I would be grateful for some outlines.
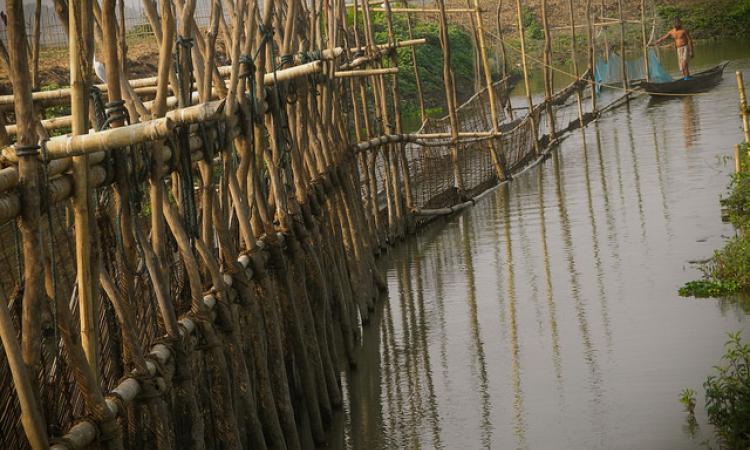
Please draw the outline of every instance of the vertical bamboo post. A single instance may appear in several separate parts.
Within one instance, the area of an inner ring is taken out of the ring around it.
[[[40,30],[42,0],[36,0],[35,5],[32,42],[32,76],[33,90],[39,90],[40,86],[39,65],[41,29]]]
[[[414,71],[416,87],[420,110],[420,118],[422,123],[424,123],[427,117],[421,81],[418,64],[417,65],[416,46],[411,45],[410,48],[412,62],[412,66]],[[413,39],[412,22],[412,15],[407,13],[407,25],[408,37],[411,41]],[[356,11],[356,4],[355,6],[355,13]]]
[[[595,44],[594,29],[592,21],[592,0],[587,0],[586,3],[587,37],[588,53],[588,67],[592,80],[595,80]],[[590,83],[591,89],[591,98],[592,112],[596,112],[597,108],[596,93],[596,83],[593,81]]]
[[[406,212],[402,219],[407,221],[407,227],[409,218],[408,216],[414,207],[413,202],[413,193],[411,185],[411,177],[404,147],[404,144],[395,144],[393,149],[397,149],[393,157],[400,162],[403,178],[403,190]],[[391,95],[394,106],[394,115],[396,127],[396,133],[400,135],[403,131],[403,127],[401,115],[401,101],[398,83],[398,74],[396,73],[391,76]],[[393,29],[393,24],[392,13],[389,0],[384,0],[384,4],[386,11],[386,19],[388,34],[388,41],[390,45],[395,47],[397,43]],[[396,49],[389,52],[390,56],[390,63],[392,67],[398,67],[398,54]]]
[[[8,17],[7,35],[9,47],[10,75],[14,91],[14,109],[18,126],[16,153],[19,158],[18,168],[22,210],[20,225],[23,242],[24,274],[24,289],[22,309],[22,347],[18,347],[15,330],[9,316],[6,299],[2,299],[3,304],[0,308],[0,331],[2,340],[15,383],[22,412],[22,424],[33,449],[47,448],[47,438],[42,414],[31,383],[40,371],[41,343],[41,324],[43,269],[39,231],[40,208],[38,152],[34,130],[33,105],[29,75],[28,56],[25,50],[26,34],[22,0],[8,0],[6,4]]]
[[[739,104],[740,114],[742,121],[743,128],[744,142],[750,143],[750,111],[748,107],[743,75],[741,71],[736,71],[736,78],[739,95]]]
[[[521,0],[516,0],[518,29],[521,49],[521,57],[524,80],[525,92],[527,99],[529,120],[531,120],[533,133],[535,154],[539,156],[540,152],[538,134],[536,122],[533,112],[534,108],[533,101],[530,90],[528,67],[526,57],[525,33],[522,16]]]
[[[580,72],[577,57],[577,40],[575,20],[574,0],[569,0],[569,16],[572,33],[571,42],[571,54],[574,74],[577,82],[580,78]],[[583,105],[581,89],[576,89],[579,122],[582,128],[583,124]]]
[[[741,166],[741,148],[740,144],[736,144],[734,147],[735,172],[736,173],[740,173],[742,169]]]
[[[88,155],[73,157],[73,175],[75,180],[74,205],[77,281],[78,287],[81,341],[86,358],[94,374],[98,379],[97,352],[97,323],[92,271],[91,250],[90,197],[88,175]],[[87,134],[89,129],[88,118],[89,75],[92,62],[93,17],[90,0],[84,0],[79,2],[71,2],[69,6],[69,36],[81,36],[81,39],[69,39],[72,123],[72,135]]]
[[[498,153],[495,143],[499,143],[502,141],[498,137],[500,132],[497,105],[497,101],[490,68],[486,50],[486,46],[484,38],[484,30],[479,5],[479,0],[473,0],[474,5],[477,30],[477,40],[479,55],[483,68],[484,76],[489,99],[492,124],[492,131],[496,138],[489,141],[490,150],[497,177],[501,181],[505,179],[505,170],[503,160]]]
[[[440,37],[443,49],[443,75],[445,87],[445,92],[451,130],[451,155],[454,179],[454,186],[460,194],[464,191],[462,172],[461,174],[457,145],[458,135],[460,125],[458,119],[455,102],[455,87],[453,81],[453,75],[450,66],[451,55],[447,21],[445,9],[445,5],[443,0],[435,0],[439,9],[440,19],[439,23]]]
[[[16,339],[16,331],[9,313],[6,299],[0,299],[0,337],[11,373],[21,410],[21,422],[30,445],[33,450],[49,449],[44,418],[37,402],[32,384],[32,379],[21,355],[21,348]]]
[[[496,12],[497,30],[497,35],[500,42],[500,46],[502,59],[502,76],[505,81],[503,86],[507,89],[507,78],[509,74],[508,67],[508,58],[503,34],[502,23],[502,10],[503,0],[499,0],[498,3]],[[510,92],[506,92],[506,101],[507,113],[510,120],[514,120],[514,115],[511,100]]]
[[[623,88],[627,96],[629,94],[628,89],[628,80],[626,68],[625,41],[624,35],[625,33],[625,24],[624,20],[622,4],[622,0],[618,0],[617,4],[618,6],[618,15],[620,27],[619,26],[620,34],[619,32],[620,44],[621,72]]]
[[[640,0],[640,14],[641,36],[642,40],[645,75],[646,81],[650,81],[650,64],[648,54],[648,42],[646,34],[645,13],[645,0]]]
[[[556,131],[554,111],[551,102],[553,91],[553,75],[551,69],[552,65],[551,46],[551,33],[549,28],[549,24],[547,10],[547,0],[542,0],[541,4],[542,12],[542,21],[544,32],[544,42],[543,67],[545,95],[545,103],[548,121],[550,140],[554,142],[556,135]]]

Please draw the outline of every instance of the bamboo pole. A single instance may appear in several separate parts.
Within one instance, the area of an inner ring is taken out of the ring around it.
[[[621,72],[623,88],[626,92],[627,96],[628,80],[626,68],[625,41],[624,35],[626,34],[624,29],[625,23],[623,20],[622,0],[617,0],[618,12],[620,23],[619,31],[620,43],[621,68]]]
[[[500,42],[502,61],[502,76],[504,80],[504,86],[507,92],[507,82],[509,74],[508,71],[508,58],[505,43],[503,36],[502,23],[502,12],[503,0],[499,0],[498,2],[496,14],[497,28],[497,36]],[[514,116],[510,92],[507,93],[506,100],[506,106],[508,117],[512,122]]]
[[[20,224],[23,242],[24,272],[24,288],[21,323],[21,349],[17,344],[15,330],[8,313],[6,300],[0,308],[0,332],[22,410],[22,426],[33,449],[47,448],[47,439],[43,416],[31,380],[35,380],[41,368],[41,323],[43,268],[39,234],[40,200],[36,141],[33,126],[33,105],[31,99],[31,83],[29,78],[28,57],[24,47],[26,40],[23,0],[8,0],[6,4],[8,17],[7,34],[9,47],[10,75],[16,97],[14,109],[21,128],[15,149],[19,156],[19,181],[21,185],[22,217]]]
[[[395,13],[418,14],[432,14],[445,12],[447,14],[463,14],[468,13],[473,14],[479,12],[481,14],[482,10],[475,8],[445,8],[441,10],[440,8],[390,8],[391,12]],[[375,12],[386,12],[387,8],[379,7],[381,8],[370,8],[370,11]]]
[[[32,71],[31,73],[33,90],[39,90],[40,86],[39,63],[40,52],[41,24],[41,12],[42,4],[41,0],[36,0],[35,5],[32,37]]]
[[[571,25],[573,25],[572,29],[571,44],[571,54],[574,74],[576,81],[580,78],[580,72],[577,57],[577,36],[575,30],[575,13],[573,0],[569,0],[569,16]],[[583,104],[581,91],[579,88],[576,93],[577,99],[578,114],[579,122],[583,125]]]
[[[743,75],[741,71],[736,71],[736,79],[739,95],[739,106],[743,129],[744,142],[750,143],[750,109],[748,109],[747,99]]]
[[[587,34],[588,56],[588,66],[592,79],[594,79],[595,67],[595,45],[594,28],[592,24],[592,0],[586,0],[586,20]],[[590,82],[591,92],[591,100],[592,110],[595,114],[597,110],[596,89],[596,82]]]
[[[741,162],[741,148],[740,144],[736,144],[734,147],[734,153],[735,169],[735,173],[739,173],[742,171]]]
[[[439,10],[439,26],[441,43],[443,48],[443,76],[445,87],[445,92],[451,131],[451,157],[454,181],[454,185],[460,196],[464,190],[463,179],[458,154],[457,140],[460,127],[456,110],[455,99],[455,88],[453,80],[453,75],[450,66],[451,54],[444,0],[436,0]]]
[[[544,33],[543,67],[545,98],[545,108],[547,113],[547,117],[550,139],[554,140],[556,136],[556,127],[553,106],[551,102],[553,94],[553,74],[551,69],[552,65],[551,44],[551,33],[549,27],[547,8],[547,0],[542,0],[541,4],[542,12],[542,21]]]
[[[640,21],[644,63],[645,73],[645,77],[646,81],[650,81],[650,64],[648,54],[648,42],[646,33],[645,10],[645,0],[640,0],[640,7],[641,21]]]
[[[410,46],[410,52],[412,63],[412,67],[415,77],[415,82],[419,104],[421,122],[424,123],[427,118],[423,91],[417,59],[416,48],[415,46]],[[412,22],[412,14],[407,14],[407,30],[409,40],[413,39]]]
[[[21,410],[21,422],[30,445],[33,450],[45,450],[49,448],[44,417],[38,404],[32,383],[34,377],[30,376],[29,371],[23,360],[21,348],[16,338],[16,331],[5,300],[1,298],[0,303],[0,337],[12,377],[13,383]]]
[[[74,206],[77,272],[81,337],[82,346],[87,360],[98,380],[97,332],[96,309],[93,283],[90,238],[92,236],[90,220],[90,200],[88,164],[88,155],[80,155],[73,158],[73,173],[76,181]],[[72,135],[88,134],[88,82],[92,59],[93,20],[90,0],[70,3],[69,20],[70,35],[82,37],[78,39],[69,39],[71,87]]]
[[[479,56],[483,67],[485,82],[489,100],[492,124],[492,132],[496,135],[500,135],[497,100],[488,59],[486,46],[484,38],[484,31],[481,14],[479,12],[479,0],[474,0],[474,5],[477,11],[475,19],[477,30],[477,35]],[[489,148],[498,180],[501,181],[505,180],[506,176],[504,160],[502,154],[498,154],[498,150],[495,145],[496,143],[500,144],[502,141],[499,139],[489,141]]]
[[[525,35],[525,29],[523,24],[521,0],[516,0],[516,7],[518,30],[521,49],[521,57],[524,79],[525,93],[527,98],[528,112],[532,125],[535,154],[538,155],[540,154],[538,131],[535,117],[533,113],[534,109],[533,101],[530,90],[528,68],[526,56]]]

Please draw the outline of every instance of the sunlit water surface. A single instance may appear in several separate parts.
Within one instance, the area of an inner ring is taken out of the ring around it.
[[[698,300],[678,297],[677,288],[701,274],[693,262],[706,259],[734,230],[721,222],[719,199],[730,179],[732,146],[741,140],[733,71],[744,68],[750,80],[750,59],[738,59],[737,47],[706,47],[696,65],[735,57],[721,85],[705,95],[653,103],[644,97],[608,114],[584,130],[572,133],[549,160],[521,175],[462,214],[431,225],[418,236],[394,248],[381,262],[388,279],[389,295],[377,309],[376,318],[366,330],[358,370],[344,375],[345,410],[330,440],[333,448],[379,449],[390,448],[624,448],[694,448],[713,436],[705,416],[702,383],[722,354],[727,332],[741,330],[750,340],[750,325],[741,300]],[[677,396],[685,386],[698,391],[698,429],[691,434]]]

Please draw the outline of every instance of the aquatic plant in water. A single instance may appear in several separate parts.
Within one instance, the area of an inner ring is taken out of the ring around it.
[[[725,353],[722,357],[720,365],[714,366],[715,373],[709,376],[703,384],[706,401],[705,405],[709,423],[714,427],[722,448],[731,449],[750,449],[750,345],[742,342],[740,331],[733,333],[729,333],[729,339],[725,345]],[[688,414],[688,426],[691,436],[696,436],[697,424],[695,419],[696,393],[692,388],[685,388],[680,394],[679,400]]]

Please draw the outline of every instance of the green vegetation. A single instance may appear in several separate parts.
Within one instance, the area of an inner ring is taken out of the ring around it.
[[[729,333],[729,339],[725,345],[725,351],[720,364],[714,367],[715,373],[709,376],[703,384],[706,400],[705,405],[709,423],[714,427],[722,448],[731,449],[745,449],[750,448],[750,345],[742,342],[740,332]],[[680,400],[688,414],[688,422],[695,424],[694,410],[695,406],[695,391],[687,387],[681,393]]]
[[[690,388],[686,388],[681,392],[679,400],[684,407],[686,412],[692,415],[695,411],[696,401],[695,396],[696,394],[694,390]]]
[[[743,171],[733,175],[728,196],[720,201],[726,210],[730,221],[738,231],[736,237],[730,239],[723,248],[716,251],[711,259],[701,267],[704,279],[689,282],[678,291],[681,296],[706,297],[720,297],[742,292],[750,292],[750,174],[747,170],[748,161],[742,161]],[[745,144],[741,150],[740,155],[747,155],[750,145]]]
[[[443,59],[439,36],[439,28],[437,23],[418,22],[412,24],[412,33],[414,38],[425,38],[428,43],[415,47],[416,55],[426,108],[431,112],[441,115],[445,104],[443,73]],[[451,48],[451,66],[455,80],[456,91],[459,103],[473,94],[474,72],[474,52],[471,35],[464,29],[456,25],[449,25],[448,31]],[[410,48],[400,48],[397,53],[400,72],[398,73],[399,87],[402,100],[401,110],[405,123],[419,123],[419,105]],[[388,34],[385,13],[371,12],[375,42],[380,43],[388,42]],[[407,19],[404,14],[393,15],[394,36],[397,41],[409,39]]]
[[[701,39],[705,38],[732,37],[744,36],[750,28],[750,0],[705,0],[684,6],[662,5],[658,6],[657,11],[660,17],[670,22],[676,17],[680,17],[684,25],[691,33],[694,38]]]

